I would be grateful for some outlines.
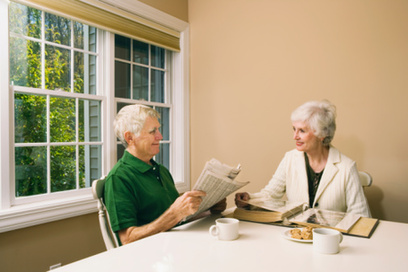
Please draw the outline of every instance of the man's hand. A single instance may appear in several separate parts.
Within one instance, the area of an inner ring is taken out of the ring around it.
[[[227,202],[225,197],[224,199],[217,203],[213,206],[210,209],[211,213],[214,214],[218,214],[222,212],[226,209],[227,205]]]
[[[202,197],[206,196],[206,193],[202,191],[190,191],[185,193],[176,199],[176,201],[171,205],[170,209],[180,216],[180,220],[190,215],[195,213],[198,209],[202,201]]]

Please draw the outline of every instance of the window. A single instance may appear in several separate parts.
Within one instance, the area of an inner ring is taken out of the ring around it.
[[[59,13],[53,13],[51,9],[43,10],[8,1],[0,1],[0,40],[1,48],[0,55],[2,62],[10,64],[0,66],[0,115],[2,133],[0,137],[0,232],[71,217],[96,211],[96,203],[92,197],[90,187],[92,180],[108,173],[122,153],[112,130],[112,123],[117,111],[125,104],[142,103],[157,109],[161,114],[163,140],[161,151],[155,159],[169,168],[180,192],[189,189],[188,124],[188,24],[139,3],[129,5],[126,1],[118,0],[114,5],[123,6],[134,14],[147,14],[153,21],[180,32],[180,52],[173,52],[156,45],[112,33],[105,28],[99,29],[95,26]]]
[[[161,143],[160,152],[155,158],[156,161],[170,168],[170,152],[171,148],[170,135],[170,121],[171,103],[170,88],[165,86],[171,86],[169,74],[169,64],[171,61],[167,56],[171,55],[165,49],[115,34],[115,98],[117,105],[117,112],[126,105],[138,103],[147,105],[156,109],[160,114],[161,132],[163,136]],[[117,144],[117,158],[123,157],[124,148],[121,143]]]
[[[15,177],[13,202],[18,203],[28,196],[43,196],[37,199],[43,200],[45,196],[58,192],[66,192],[90,187],[92,180],[99,178],[102,174],[102,159],[103,149],[101,133],[101,109],[103,97],[97,95],[97,77],[96,70],[98,57],[97,50],[97,29],[93,27],[16,3],[11,2],[9,23],[10,31],[10,81],[13,86],[14,100],[14,161]]]

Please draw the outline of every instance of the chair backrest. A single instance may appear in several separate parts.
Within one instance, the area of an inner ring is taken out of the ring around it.
[[[371,186],[373,181],[372,182],[372,178],[370,174],[366,172],[363,171],[359,171],[359,175],[361,184],[363,187],[367,187]]]
[[[112,231],[109,218],[109,215],[104,204],[103,198],[104,194],[105,177],[101,177],[101,178],[93,181],[92,186],[92,191],[94,199],[98,199],[98,214],[101,231],[105,245],[108,250],[119,247],[119,244],[116,236],[114,232]]]

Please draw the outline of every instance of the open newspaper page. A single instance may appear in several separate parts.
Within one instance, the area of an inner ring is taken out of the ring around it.
[[[214,205],[232,193],[249,183],[250,182],[243,182],[235,181],[236,176],[238,175],[241,169],[239,164],[236,168],[220,163],[217,159],[212,159],[206,163],[205,167],[202,172],[198,180],[193,189],[203,191],[207,194],[200,205],[199,210],[195,214],[188,216],[185,220],[192,218],[201,213],[207,210]]]
[[[360,215],[342,212],[325,210],[315,209],[309,209],[289,219],[289,221],[302,225],[307,225],[317,227],[326,227],[336,229],[342,232],[347,233],[360,218]]]

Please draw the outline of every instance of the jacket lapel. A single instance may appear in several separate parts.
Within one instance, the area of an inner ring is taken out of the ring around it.
[[[302,181],[302,183],[298,184],[298,192],[301,196],[302,201],[309,203],[308,182],[307,172],[306,167],[305,161],[304,152],[298,152],[296,158],[296,163],[297,175],[297,180]]]
[[[340,160],[340,154],[338,150],[331,146],[329,152],[328,160],[321,179],[315,198],[313,205],[314,206],[316,202],[318,202],[322,194],[325,190],[326,188],[332,181],[339,170],[336,165]]]

